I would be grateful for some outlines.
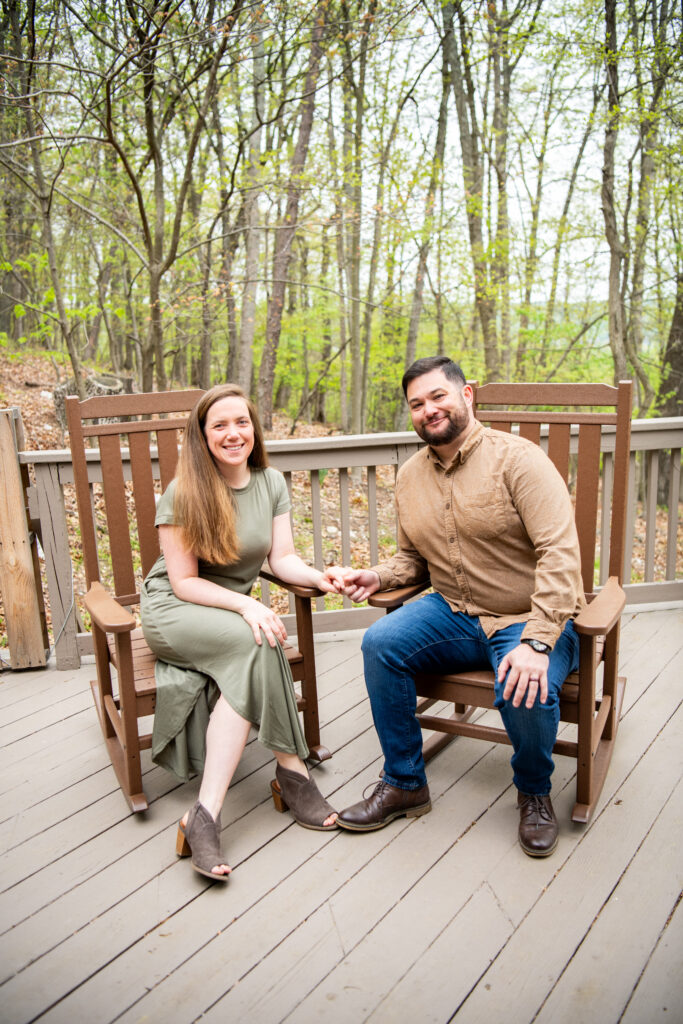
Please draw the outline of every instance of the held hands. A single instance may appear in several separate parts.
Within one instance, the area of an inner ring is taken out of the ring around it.
[[[504,699],[508,700],[514,691],[513,706],[519,707],[526,696],[525,704],[528,709],[532,707],[540,688],[540,703],[546,703],[548,692],[547,670],[549,665],[548,655],[535,652],[528,644],[519,644],[504,657],[500,664],[498,672],[498,681],[502,682],[508,672],[509,673],[503,694]]]
[[[380,589],[380,583],[379,576],[373,570],[353,569],[348,567],[330,566],[325,570],[325,575],[330,581],[335,591],[344,594],[356,603],[360,603]]]
[[[333,565],[327,567],[321,576],[321,580],[317,585],[319,589],[327,593],[345,593],[344,573],[350,571],[339,566]]]

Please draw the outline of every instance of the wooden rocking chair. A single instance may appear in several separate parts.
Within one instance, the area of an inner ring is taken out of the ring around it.
[[[158,531],[155,527],[155,478],[164,490],[175,475],[179,438],[187,416],[203,392],[199,390],[176,392],[93,397],[82,401],[67,397],[66,405],[87,587],[83,602],[91,617],[97,676],[91,686],[100,723],[120,786],[133,811],[145,811],[149,805],[143,791],[140,751],[151,746],[151,732],[140,732],[139,720],[154,714],[156,690],[154,669],[156,660],[146,643],[131,610],[139,603],[139,585],[159,555]],[[302,711],[306,739],[313,759],[321,761],[331,756],[320,740],[311,605],[311,599],[320,595],[316,589],[286,584],[264,570],[261,577],[294,593],[298,648],[286,644],[285,650],[295,682],[300,684],[297,706]],[[92,450],[86,447],[86,438],[98,438],[101,464],[101,476]],[[103,568],[110,563],[112,582],[110,590],[102,583]]]
[[[626,680],[618,675],[620,618],[626,599],[621,585],[624,560],[631,407],[631,381],[615,387],[598,384],[473,384],[476,418],[503,431],[519,430],[520,435],[542,445],[566,482],[572,482],[584,588],[588,605],[574,621],[580,644],[579,672],[567,678],[561,694],[561,721],[577,725],[577,740],[558,738],[553,751],[577,758],[576,800],[571,819],[582,824],[589,820],[600,795],[613,751]],[[415,679],[418,698],[417,717],[423,729],[437,733],[424,742],[423,753],[427,761],[459,734],[505,744],[510,742],[504,729],[469,721],[477,708],[494,708],[494,677],[488,670],[444,675],[418,674]],[[375,594],[368,603],[391,611],[429,586],[429,582]],[[453,702],[454,710],[448,717],[426,713],[439,701]],[[600,537],[601,588],[595,592],[596,538]],[[604,425],[616,432],[607,436],[606,452],[601,457],[601,438]],[[599,694],[598,671],[602,665],[602,686]]]

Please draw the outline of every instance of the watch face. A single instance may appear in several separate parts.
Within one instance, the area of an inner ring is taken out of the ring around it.
[[[535,639],[530,639],[524,641],[530,646],[538,653],[547,653],[549,650],[549,646]]]

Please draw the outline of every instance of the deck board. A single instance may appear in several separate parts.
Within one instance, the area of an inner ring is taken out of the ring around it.
[[[680,982],[683,971],[683,901],[679,898],[676,908],[662,933],[645,970],[640,978],[622,1019],[624,1024],[634,1024],[677,1021],[683,1021],[683,987]]]
[[[558,851],[545,861],[526,858],[516,843],[517,816],[507,748],[460,737],[428,765],[433,812],[368,835],[310,832],[274,811],[268,790],[274,762],[253,738],[247,747],[225,805],[223,843],[234,873],[226,887],[206,882],[173,854],[177,819],[196,797],[197,781],[182,785],[142,756],[149,812],[130,815],[106,756],[88,689],[93,666],[72,670],[0,674],[0,930],[0,989],[4,1018],[13,1024],[31,1021],[204,1021],[381,1022],[535,1020],[548,1024],[683,1019],[681,995],[683,788],[683,610],[628,613],[623,620],[620,670],[629,678],[617,746],[601,800],[589,827],[573,825],[574,761],[558,756],[552,796],[562,825]],[[315,771],[321,789],[339,808],[355,801],[380,772],[381,757],[363,682],[360,632],[317,643],[322,739],[335,756]]]
[[[594,1020],[616,1020],[631,996],[632,979],[643,972],[680,893],[680,863],[683,846],[683,817],[681,813],[683,784],[679,781],[602,908],[537,1017],[539,1024],[586,1024]],[[608,987],[603,982],[605,976],[613,979]]]

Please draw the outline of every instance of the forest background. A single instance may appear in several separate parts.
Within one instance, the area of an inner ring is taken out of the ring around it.
[[[58,363],[67,361],[82,392],[86,365],[131,378],[141,391],[236,380],[256,397],[267,429],[277,411],[356,433],[403,429],[407,421],[399,384],[404,368],[418,356],[442,351],[461,361],[469,377],[481,380],[636,380],[637,414],[683,415],[683,12],[668,0],[418,0],[268,0],[0,0],[0,344],[10,353],[49,352]]]

